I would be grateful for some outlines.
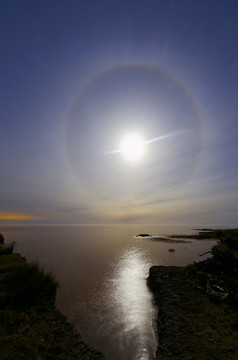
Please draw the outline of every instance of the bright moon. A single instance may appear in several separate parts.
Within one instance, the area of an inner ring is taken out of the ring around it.
[[[145,142],[141,136],[134,134],[130,134],[126,136],[125,137],[121,142],[121,146],[120,148],[124,156],[129,160],[136,160],[142,157],[143,154],[145,150]]]

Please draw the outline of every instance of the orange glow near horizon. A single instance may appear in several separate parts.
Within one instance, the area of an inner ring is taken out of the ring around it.
[[[22,221],[32,220],[37,219],[37,217],[32,215],[19,213],[1,213],[0,211],[0,220],[4,220],[19,221],[19,220]]]

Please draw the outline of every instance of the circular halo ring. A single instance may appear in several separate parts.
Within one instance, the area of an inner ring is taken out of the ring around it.
[[[136,63],[131,63],[113,66],[97,74],[88,81],[81,89],[73,101],[68,113],[66,120],[65,133],[65,143],[66,155],[71,168],[79,184],[81,189],[88,193],[95,192],[92,188],[88,186],[88,182],[84,180],[77,173],[71,152],[70,130],[73,120],[73,114],[76,108],[80,103],[85,95],[104,78],[130,71],[130,72],[137,71],[147,72],[155,77],[161,77],[169,82],[180,90],[183,96],[187,100],[194,112],[193,121],[195,124],[197,131],[196,135],[199,140],[200,145],[191,168],[186,178],[183,182],[183,185],[187,183],[196,169],[203,143],[203,133],[201,115],[198,107],[194,98],[187,87],[172,74],[164,70],[152,65]]]

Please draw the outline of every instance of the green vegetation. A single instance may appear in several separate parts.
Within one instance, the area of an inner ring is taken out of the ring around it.
[[[2,234],[0,234],[0,244],[4,244],[4,238]]]
[[[0,245],[0,352],[0,360],[46,360],[50,359],[61,360],[69,359],[96,360],[104,359],[102,355],[86,345],[60,312],[55,307],[55,297],[58,284],[53,273],[44,269],[37,260],[29,262],[24,258],[18,254],[13,253],[14,248],[14,244],[4,245],[4,239],[0,234],[0,242],[3,241]]]
[[[7,245],[1,244],[0,245],[0,255],[11,254],[13,253],[15,245],[14,241],[13,243]]]
[[[212,252],[214,258],[220,266],[222,268],[230,273],[237,273],[238,269],[238,230],[228,230],[226,231],[219,231],[219,243],[215,246],[213,247]]]
[[[19,267],[24,265],[26,261],[25,259],[18,254],[12,253],[14,254],[7,254],[0,256],[0,281],[2,281],[3,275],[6,274],[10,273],[11,271],[12,270]],[[2,287],[1,290],[2,292]]]
[[[216,230],[204,233],[200,233],[199,236],[207,238],[207,233],[210,239],[218,239],[218,244],[212,248],[212,257],[208,260],[186,266],[185,271],[188,277],[196,278],[196,280],[199,286],[206,290],[211,299],[217,302],[226,302],[234,308],[238,309],[238,234],[238,229],[231,230]]]
[[[6,304],[19,307],[24,306],[30,306],[38,303],[42,300],[54,301],[58,284],[52,272],[46,270],[40,266],[39,261],[35,260],[35,261],[28,262],[18,254],[13,254],[15,243],[0,245],[0,283],[1,287],[0,300],[0,305]]]
[[[234,360],[238,359],[238,265],[237,261],[238,245],[238,229],[233,230],[218,230],[201,233],[196,236],[188,236],[188,238],[211,239],[217,239],[218,243],[212,249],[212,255],[209,259],[183,267],[169,266],[155,266],[150,269],[148,284],[154,295],[154,299],[159,309],[157,324],[158,328],[159,345],[157,349],[156,359],[161,360],[174,359],[178,360],[205,359]],[[187,238],[183,234],[177,238]]]
[[[27,263],[25,259],[18,254],[13,253],[15,243],[8,244],[0,243],[0,321],[1,325],[0,334],[1,337],[0,348],[1,359],[41,359],[38,355],[38,350],[36,346],[36,334],[34,341],[20,330],[25,326],[26,334],[29,330],[31,321],[29,314],[35,311],[33,306],[42,306],[44,302],[54,301],[58,284],[55,279],[53,274],[44,270],[40,265],[38,261]],[[0,235],[0,241],[4,237]]]
[[[6,294],[5,295],[5,301],[9,304],[16,306],[27,306],[33,305],[38,303],[43,300],[55,301],[56,291],[58,284],[53,274],[44,270],[40,265],[38,261],[33,261],[29,263],[26,262],[20,266],[12,268],[4,277],[3,282]]]

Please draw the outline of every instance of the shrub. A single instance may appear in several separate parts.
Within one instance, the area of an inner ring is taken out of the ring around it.
[[[0,274],[10,273],[9,272],[14,268],[25,265],[26,261],[21,255],[14,253],[12,254],[5,254],[1,256],[0,257]]]
[[[196,263],[192,264],[187,265],[185,268],[184,268],[186,276],[188,277],[192,277],[196,276],[198,269]]]
[[[14,241],[13,243],[5,245],[0,245],[0,255],[12,254],[14,250],[15,245]]]
[[[5,277],[5,286],[8,299],[9,302],[19,306],[36,304],[42,300],[48,300],[50,301],[55,300],[56,291],[58,284],[53,273],[49,271],[45,271],[45,269],[40,266],[38,260],[35,260],[18,267],[12,269]]]
[[[230,257],[230,250],[226,244],[224,243],[219,243],[219,244],[214,246],[212,249],[212,253],[214,256],[216,260],[223,261],[227,261]]]
[[[224,271],[234,272],[237,271],[238,265],[238,252],[235,250],[230,249],[225,243],[219,243],[218,245],[214,246],[212,250],[212,254],[214,255],[214,259],[217,265],[219,265],[220,269]]]
[[[208,274],[203,271],[197,271],[197,275],[196,273],[197,277],[198,285],[204,288],[206,288],[208,280]]]
[[[226,237],[224,241],[227,246],[231,249],[236,250],[238,250],[238,235],[234,235],[236,236],[230,236]]]
[[[0,234],[0,244],[4,244],[4,240],[5,241],[3,236],[4,235]]]

